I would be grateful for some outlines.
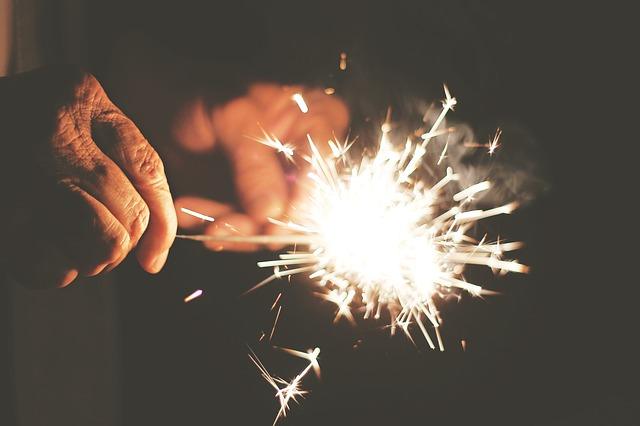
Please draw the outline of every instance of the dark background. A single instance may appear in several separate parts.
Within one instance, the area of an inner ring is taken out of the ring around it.
[[[256,79],[336,86],[353,109],[354,128],[366,132],[365,118],[380,119],[389,104],[400,114],[412,112],[417,99],[440,99],[442,82],[447,82],[461,103],[454,117],[471,124],[482,140],[498,126],[513,126],[536,142],[524,146],[503,137],[505,161],[526,155],[527,164],[546,185],[523,188],[539,195],[515,215],[493,222],[489,231],[528,242],[519,259],[532,266],[532,274],[495,279],[479,271],[477,279],[504,295],[484,300],[463,299],[460,306],[445,305],[446,353],[429,352],[421,343],[416,350],[403,336],[390,337],[373,324],[331,324],[333,309],[312,296],[312,285],[278,283],[245,298],[239,295],[264,276],[253,264],[271,254],[241,255],[211,253],[189,242],[176,242],[166,270],[158,277],[144,276],[131,261],[118,274],[122,371],[122,420],[131,425],[269,424],[278,407],[270,391],[246,356],[249,343],[272,371],[291,378],[305,364],[255,342],[261,330],[269,332],[272,321],[271,302],[280,289],[286,288],[283,313],[272,344],[300,348],[321,346],[322,383],[311,377],[306,383],[313,393],[294,410],[287,424],[383,424],[407,422],[444,425],[628,425],[640,423],[637,358],[637,281],[630,245],[636,192],[624,188],[636,180],[624,159],[633,161],[635,134],[622,129],[630,122],[623,113],[634,109],[628,60],[635,55],[627,12],[610,3],[553,5],[536,2],[358,2],[183,2],[166,4],[118,1],[91,5],[91,67],[113,97],[167,157],[181,154],[173,152],[166,121],[181,101],[202,92],[213,105],[241,92],[246,83]],[[208,176],[198,182],[170,165],[168,174],[176,194],[207,190]],[[349,52],[349,72],[344,75],[335,72],[340,51]],[[205,296],[186,305],[181,299],[195,288],[204,288]],[[464,354],[457,343],[463,337],[470,343]],[[197,160],[205,168],[214,157]]]

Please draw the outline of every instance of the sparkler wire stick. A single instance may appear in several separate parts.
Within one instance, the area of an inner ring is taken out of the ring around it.
[[[274,244],[281,245],[288,245],[303,244],[308,245],[317,241],[317,238],[311,235],[306,235],[292,234],[290,235],[249,235],[251,236],[233,235],[218,236],[212,235],[177,235],[176,238],[180,239],[200,241],[205,241],[217,243],[244,243],[266,245]]]

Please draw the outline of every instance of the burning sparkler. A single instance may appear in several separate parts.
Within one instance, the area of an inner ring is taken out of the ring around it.
[[[178,237],[199,240],[214,240],[221,243],[230,242],[295,245],[295,250],[281,253],[276,260],[257,262],[260,268],[273,268],[273,273],[248,291],[252,291],[278,279],[300,274],[316,281],[321,287],[320,297],[338,306],[334,322],[344,318],[355,323],[354,308],[364,312],[363,319],[388,317],[391,334],[399,328],[414,345],[413,332],[417,329],[430,348],[445,351],[440,329],[441,322],[433,296],[464,292],[477,296],[494,293],[466,280],[463,273],[467,265],[484,265],[500,275],[509,272],[527,273],[529,268],[515,260],[504,259],[504,253],[522,248],[520,242],[488,242],[485,235],[479,242],[467,233],[478,220],[512,212],[518,206],[515,202],[485,210],[469,209],[474,199],[492,188],[491,181],[480,181],[451,195],[445,189],[461,180],[450,166],[439,181],[429,184],[417,176],[432,138],[453,132],[452,128],[441,128],[447,113],[455,108],[457,101],[445,85],[441,110],[428,131],[407,137],[403,148],[394,147],[389,136],[392,129],[389,113],[382,127],[378,149],[374,155],[363,155],[359,161],[348,152],[354,142],[333,140],[319,142],[328,144],[331,154],[323,156],[315,141],[308,137],[309,155],[300,155],[309,165],[310,198],[307,206],[299,206],[300,216],[295,220],[284,221],[273,219],[269,221],[290,231],[288,235],[218,236],[199,235]],[[271,375],[252,350],[249,357],[275,391],[280,407],[273,424],[288,413],[290,402],[309,393],[301,388],[301,381],[312,368],[319,374],[317,359],[320,349],[305,352],[288,349],[284,351],[308,360],[309,365],[290,381]],[[293,161],[294,149],[263,130],[264,139],[259,142],[274,148]],[[281,313],[280,292],[270,310],[278,306],[269,340],[273,337]],[[491,156],[499,145],[500,129],[486,147]],[[297,94],[293,99],[304,114],[309,110],[301,95]],[[446,160],[448,143],[434,161],[438,165]],[[341,55],[340,69],[346,68],[346,55]],[[461,349],[466,351],[467,341],[460,340]]]
[[[364,318],[381,318],[384,311],[388,313],[392,334],[399,328],[412,340],[411,325],[415,325],[431,349],[445,350],[439,330],[440,322],[433,299],[435,295],[443,295],[459,289],[475,296],[491,293],[476,284],[467,282],[463,274],[466,265],[484,265],[499,273],[510,272],[526,273],[529,268],[513,260],[503,260],[504,253],[521,247],[520,243],[480,242],[467,234],[474,223],[482,219],[512,212],[518,204],[512,203],[486,210],[468,210],[477,195],[491,189],[490,181],[483,181],[461,190],[451,197],[446,195],[444,188],[459,181],[459,176],[449,167],[441,180],[430,185],[416,176],[427,152],[427,146],[434,137],[451,131],[440,128],[448,112],[455,108],[457,101],[445,85],[441,111],[428,131],[417,140],[408,137],[402,149],[395,148],[389,137],[392,127],[388,116],[383,126],[376,155],[365,155],[357,162],[349,153],[350,144],[327,140],[332,154],[323,156],[315,141],[308,137],[310,155],[301,157],[310,165],[309,180],[312,186],[309,205],[300,207],[300,217],[295,221],[269,220],[291,231],[290,235],[231,237],[234,241],[247,241],[264,244],[273,243],[297,245],[297,250],[280,254],[277,260],[258,262],[260,268],[273,268],[273,274],[251,289],[260,287],[278,278],[303,275],[315,280],[323,289],[323,298],[337,305],[336,320],[343,317],[353,321],[353,306],[363,306]],[[435,161],[438,165],[446,158],[447,144]],[[213,236],[191,236],[195,240],[221,239]],[[494,152],[499,137],[497,133],[489,149]]]

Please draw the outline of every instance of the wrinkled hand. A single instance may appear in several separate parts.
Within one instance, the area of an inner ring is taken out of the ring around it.
[[[299,155],[308,152],[307,134],[311,136],[320,149],[328,150],[328,140],[343,137],[348,125],[349,113],[344,103],[335,96],[330,96],[317,89],[306,90],[301,87],[286,87],[273,84],[256,84],[250,87],[246,95],[215,108],[210,112],[200,103],[193,104],[182,114],[173,134],[183,147],[193,152],[205,152],[219,144],[225,152],[232,167],[240,210],[236,211],[229,205],[196,197],[181,197],[176,200],[176,208],[185,207],[216,217],[216,222],[198,231],[213,235],[248,234],[277,231],[266,223],[268,217],[278,218],[291,216],[292,210],[304,196],[305,163]],[[259,143],[254,139],[263,137],[263,129],[285,143],[295,146],[296,167],[288,167],[283,160],[283,154],[271,147]],[[178,211],[179,226],[190,229],[202,228],[202,222]],[[309,108],[308,113],[303,113],[292,99],[292,94],[301,92]],[[228,244],[224,248],[228,250],[252,250],[256,247],[243,244]],[[209,248],[220,249],[218,244],[209,244]]]
[[[139,264],[148,272],[157,273],[164,264],[176,230],[176,218],[171,196],[160,158],[135,125],[109,99],[98,81],[91,75],[69,68],[57,68],[34,72],[0,80],[0,147],[2,151],[0,188],[3,198],[0,214],[2,233],[1,258],[17,281],[39,287],[66,286],[80,276],[93,276],[115,268],[135,246]]]

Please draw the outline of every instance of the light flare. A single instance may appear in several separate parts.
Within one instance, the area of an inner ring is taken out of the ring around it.
[[[296,93],[292,95],[292,99],[298,106],[302,113],[308,113],[309,109],[301,93]]]
[[[184,213],[192,216],[202,220],[210,222],[214,222],[215,220],[213,217],[197,212],[187,208],[182,207],[180,210]]]
[[[385,319],[392,335],[399,328],[413,345],[419,345],[415,336],[422,337],[430,349],[444,351],[440,314],[434,301],[435,296],[452,295],[459,298],[464,292],[477,297],[496,293],[466,280],[464,273],[467,265],[486,266],[499,275],[510,272],[527,273],[529,268],[515,260],[505,259],[505,253],[523,248],[521,242],[490,241],[485,234],[480,241],[468,234],[479,220],[510,213],[518,207],[517,201],[485,210],[471,208],[476,197],[493,188],[490,181],[482,181],[459,189],[460,176],[447,166],[443,178],[429,183],[420,177],[429,143],[433,138],[451,133],[453,128],[442,128],[445,117],[458,103],[445,85],[441,110],[429,130],[422,129],[407,137],[403,146],[397,147],[391,141],[390,134],[393,130],[388,112],[375,153],[356,158],[349,151],[355,141],[328,140],[328,150],[321,150],[308,135],[309,155],[298,155],[309,164],[308,171],[309,197],[306,205],[298,206],[296,218],[283,220],[270,218],[269,222],[289,231],[287,235],[217,236],[198,235],[178,237],[202,241],[211,240],[296,246],[294,250],[279,254],[277,259],[257,262],[260,268],[273,268],[273,273],[245,293],[256,290],[275,280],[298,275],[305,276],[319,284],[319,297],[336,305],[335,322],[344,319],[356,323],[356,311],[364,319]],[[286,416],[291,403],[308,393],[301,386],[302,380],[312,368],[319,377],[318,348],[305,352],[280,347],[286,352],[309,361],[308,366],[290,381],[271,375],[252,350],[248,356],[275,391],[280,407],[273,423]],[[294,149],[263,130],[264,138],[257,141],[277,150],[293,161]],[[282,309],[280,292],[271,306],[272,311],[278,306],[269,340],[273,338]],[[486,145],[491,156],[499,146],[500,129],[491,141]],[[439,166],[447,157],[448,141],[433,163]],[[308,111],[301,94],[293,96],[304,114]],[[346,53],[341,56],[340,69],[346,69]],[[463,339],[458,341],[462,350],[467,351],[468,342]]]
[[[310,392],[301,388],[303,378],[313,369],[319,377],[320,371],[320,367],[317,359],[320,353],[320,348],[317,348],[304,352],[286,348],[279,348],[297,357],[308,360],[309,364],[298,374],[292,380],[287,381],[280,377],[271,375],[267,369],[254,352],[250,349],[249,357],[252,362],[259,370],[263,378],[270,386],[276,390],[275,396],[279,402],[280,406],[273,423],[274,426],[280,418],[286,417],[289,410],[291,402],[299,403],[298,398],[303,397]]]
[[[339,56],[339,70],[344,71],[346,71],[347,67],[347,53],[345,52],[341,52]]]
[[[279,139],[275,134],[271,134],[266,131],[262,126],[258,124],[259,127],[263,134],[263,138],[247,136],[250,138],[262,144],[274,149],[279,153],[283,153],[288,161],[293,161],[294,150],[294,146],[290,144],[282,143]]]
[[[199,297],[203,294],[203,290],[199,289],[189,295],[184,298],[184,303],[188,303],[195,299]]]
[[[322,287],[321,297],[337,306],[335,321],[344,318],[354,322],[353,307],[363,307],[363,318],[389,318],[392,334],[398,325],[412,341],[411,330],[417,329],[432,349],[445,350],[439,330],[440,322],[433,299],[436,294],[464,291],[474,296],[494,293],[466,280],[463,273],[467,265],[483,265],[498,273],[513,272],[528,273],[528,267],[513,260],[503,260],[504,252],[519,249],[522,243],[487,243],[484,238],[479,242],[467,234],[476,221],[494,216],[511,213],[518,205],[513,203],[486,210],[467,210],[477,194],[491,190],[491,181],[482,181],[449,195],[446,187],[458,183],[458,177],[449,166],[443,179],[430,185],[416,176],[423,164],[429,141],[443,132],[440,128],[448,111],[452,110],[458,102],[445,85],[445,98],[442,102],[442,109],[430,129],[415,142],[410,136],[399,150],[391,143],[389,135],[392,130],[389,114],[382,127],[378,150],[372,155],[364,155],[358,163],[348,152],[351,143],[330,142],[331,155],[323,155],[314,141],[308,137],[310,155],[303,158],[311,165],[308,175],[312,194],[306,206],[299,206],[299,215],[295,221],[270,221],[289,230],[298,244],[296,251],[281,254],[277,260],[259,262],[258,267],[274,267],[274,274],[265,281],[295,274],[303,274],[315,280]],[[436,163],[442,162],[446,157],[447,143]],[[309,238],[306,243],[300,243],[300,234]]]

